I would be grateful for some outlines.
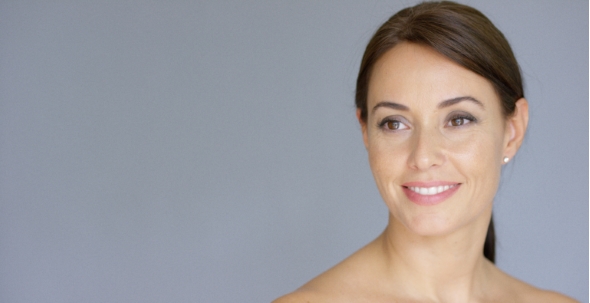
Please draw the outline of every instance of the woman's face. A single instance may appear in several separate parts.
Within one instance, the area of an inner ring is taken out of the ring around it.
[[[497,190],[504,156],[512,157],[516,151],[506,147],[514,137],[514,130],[509,119],[503,117],[499,99],[492,85],[484,78],[462,67],[427,47],[409,43],[401,43],[386,53],[376,62],[371,77],[368,94],[368,117],[366,123],[361,122],[365,144],[368,151],[370,165],[378,188],[391,214],[392,218],[416,233],[424,235],[433,235],[447,233],[477,221],[481,222],[489,220],[493,199]]]

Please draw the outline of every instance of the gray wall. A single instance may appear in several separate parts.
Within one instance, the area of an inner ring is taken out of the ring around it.
[[[353,106],[354,81],[365,44],[379,24],[395,11],[416,2],[404,1],[168,1],[0,1],[0,302],[266,302],[301,285],[376,237],[386,225],[387,214],[370,173]],[[518,157],[507,166],[495,207],[500,268],[536,286],[560,291],[588,303],[588,1],[465,1],[487,14],[510,40],[524,73],[531,110],[530,130]]]

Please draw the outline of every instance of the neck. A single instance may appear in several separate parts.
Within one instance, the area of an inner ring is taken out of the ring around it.
[[[481,220],[477,220],[449,234],[433,236],[424,236],[413,233],[390,216],[388,227],[377,240],[386,262],[387,274],[393,285],[399,286],[399,290],[413,298],[420,298],[440,302],[465,302],[470,301],[479,295],[486,287],[487,278],[491,264],[483,255],[483,246],[491,214],[491,210]]]

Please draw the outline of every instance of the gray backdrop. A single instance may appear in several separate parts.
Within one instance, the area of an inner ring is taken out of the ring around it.
[[[387,211],[374,184],[354,113],[354,81],[364,46],[377,27],[391,14],[415,1],[0,1],[0,302],[267,302],[302,285],[376,237],[386,225]],[[588,1],[504,1],[464,0],[487,14],[509,39],[521,65],[531,108],[531,124],[522,150],[506,168],[495,206],[499,265],[504,271],[539,287],[557,290],[588,303]]]

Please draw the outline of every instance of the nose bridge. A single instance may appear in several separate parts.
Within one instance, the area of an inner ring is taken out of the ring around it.
[[[425,170],[434,166],[440,166],[444,161],[444,157],[442,151],[443,138],[438,129],[431,127],[421,127],[414,130],[412,149],[408,161],[410,166],[416,169]]]

